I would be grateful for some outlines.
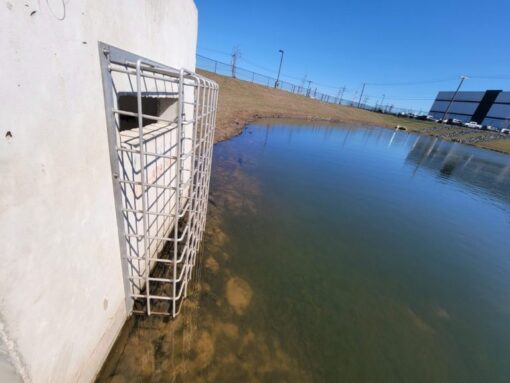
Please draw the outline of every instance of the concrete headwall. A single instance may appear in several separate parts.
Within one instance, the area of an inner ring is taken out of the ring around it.
[[[121,266],[97,42],[102,41],[173,67],[194,69],[197,26],[197,10],[192,0],[156,0],[62,1],[13,0],[0,3],[2,82],[0,90],[2,109],[0,139],[0,170],[2,189],[0,196],[0,348],[0,374],[17,375],[20,380],[36,382],[88,382],[93,380],[128,314]]]

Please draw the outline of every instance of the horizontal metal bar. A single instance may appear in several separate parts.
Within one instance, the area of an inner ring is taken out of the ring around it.
[[[141,64],[142,67],[139,74],[142,77],[155,79],[173,83],[179,84],[179,72],[176,73],[165,69],[147,66],[146,64]],[[126,63],[120,63],[113,61],[110,62],[121,66],[126,67],[134,68],[136,70],[131,70],[127,69],[119,68],[112,65],[109,66],[109,70],[113,72],[117,72],[135,76],[137,75],[136,67],[136,63],[124,62]],[[183,83],[184,86],[189,86],[198,87],[199,85],[195,83],[193,84],[189,84]],[[154,75],[155,73],[170,77],[168,78],[162,77],[158,77]],[[184,77],[188,80],[194,80],[194,78],[188,75]],[[146,72],[150,72],[154,74],[144,73]]]
[[[169,242],[174,242],[175,240],[174,238],[170,238],[154,236],[147,236],[147,239],[151,239],[164,241]],[[132,238],[143,238],[144,236],[145,235],[137,234],[125,234],[125,236]],[[177,242],[181,242],[187,232],[188,228],[187,226],[184,232],[183,230],[183,234],[177,240]]]
[[[142,210],[133,209],[123,208],[122,211],[130,213],[139,214],[145,214],[157,216],[161,216],[171,218],[175,218],[176,214],[158,213],[150,211],[145,212]]]
[[[174,160],[177,160],[178,158],[177,156],[173,156],[165,155],[160,154],[151,152],[146,152],[142,153],[146,156],[148,156],[162,158]],[[135,149],[130,149],[121,147],[117,147],[116,150],[124,152],[126,152],[134,154],[140,154],[140,151]]]
[[[182,267],[178,277],[175,281],[176,282],[178,283],[183,281],[185,270],[189,267],[189,263],[185,262]],[[140,276],[132,276],[129,278],[134,279],[147,280],[148,278],[152,278],[154,277]],[[161,282],[164,282],[173,283],[174,281],[173,279],[164,279],[166,280]],[[177,264],[181,264],[183,259],[181,259],[181,262],[176,262]],[[163,278],[158,278],[161,279]]]
[[[151,310],[151,315],[159,315],[166,316],[170,316],[173,314],[166,312],[159,312]],[[147,311],[133,310],[133,314],[142,315],[147,315]]]
[[[161,258],[149,258],[143,257],[129,256],[124,257],[129,260],[143,260],[147,259],[152,262],[157,262],[171,264],[173,263],[173,260]]]
[[[172,301],[176,299],[170,297],[164,296],[150,295],[150,293],[147,297],[147,295],[135,294],[130,295],[134,298],[154,299],[159,300],[163,300]]]
[[[169,283],[173,282],[173,280],[164,278],[151,277],[139,276],[130,276],[129,279],[135,279],[146,280],[148,279],[149,281],[162,282]]]
[[[134,185],[149,187],[165,189],[170,190],[174,190],[177,188],[175,187],[165,186],[156,184],[152,184],[148,183],[146,184],[139,181],[133,181],[120,179],[118,182],[123,183]]]
[[[153,75],[141,72],[140,76],[145,78],[149,78],[162,81],[167,82],[178,85],[179,83],[178,79],[174,79],[173,77],[164,78],[166,77],[160,77]],[[124,73],[124,74],[136,76],[137,74],[136,70],[123,69],[112,65],[110,65],[108,69],[112,72]]]
[[[158,121],[166,122],[170,124],[176,124],[178,123],[174,120],[170,120],[166,119],[156,116],[144,114],[142,113],[141,115],[143,118]],[[120,109],[113,109],[112,112],[120,115],[124,115],[133,117],[137,117],[140,115],[137,113],[131,112],[119,110]],[[177,128],[177,126],[173,128],[172,129],[172,130]]]
[[[177,187],[173,186],[165,186],[156,184],[148,183],[144,183],[140,181],[133,181],[129,180],[119,179],[118,182],[127,184],[134,185],[142,186],[152,188],[150,187],[157,188],[158,188],[170,190],[176,190]],[[188,187],[191,181],[191,179],[184,183],[180,183],[178,187],[181,189],[184,188]]]

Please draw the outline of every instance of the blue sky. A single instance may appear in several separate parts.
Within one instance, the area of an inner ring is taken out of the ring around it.
[[[242,54],[239,66],[265,74],[275,75],[279,61],[279,49],[286,50],[282,71],[283,79],[297,83],[305,75],[316,84],[330,84],[330,87],[315,85],[322,91],[336,95],[337,87],[345,86],[347,99],[360,92],[363,81],[367,83],[366,93],[369,97],[368,102],[373,104],[385,94],[389,103],[408,108],[428,110],[438,90],[450,90],[456,87],[459,75],[473,76],[463,84],[463,90],[510,89],[510,0],[460,1],[436,0],[418,1],[390,0],[386,1],[326,0],[305,1],[295,0],[229,0],[195,0],[199,13],[198,53],[228,63],[233,47],[238,46]]]

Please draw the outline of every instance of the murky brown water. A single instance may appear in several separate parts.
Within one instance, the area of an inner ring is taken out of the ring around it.
[[[242,172],[237,158],[222,163],[222,167],[215,167],[202,256],[193,278],[192,293],[185,302],[180,316],[175,320],[166,320],[159,317],[132,317],[126,325],[99,377],[97,382],[192,382],[289,381],[309,381],[297,362],[284,352],[277,338],[269,336],[252,324],[247,316],[247,310],[252,303],[253,291],[249,283],[229,268],[230,255],[224,250],[229,238],[222,228],[222,214],[227,207],[232,214],[257,213],[253,197],[260,192],[256,179]]]

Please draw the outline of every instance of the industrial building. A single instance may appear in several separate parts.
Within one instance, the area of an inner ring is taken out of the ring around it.
[[[474,121],[483,125],[491,125],[498,128],[508,128],[510,125],[510,92],[499,90],[488,90],[486,91],[464,91],[460,92],[444,91],[439,92],[430,110],[429,114],[435,118],[440,119],[457,119],[465,122]]]

